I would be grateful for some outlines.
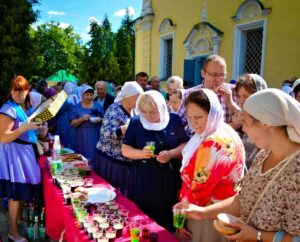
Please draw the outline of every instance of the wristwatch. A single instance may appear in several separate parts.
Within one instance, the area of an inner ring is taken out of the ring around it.
[[[262,231],[260,230],[258,230],[256,240],[258,242],[263,242],[262,239]]]

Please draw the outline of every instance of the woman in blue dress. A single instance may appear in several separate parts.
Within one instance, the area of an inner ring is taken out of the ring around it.
[[[57,133],[60,137],[60,139],[64,146],[69,148],[74,149],[74,145],[76,137],[76,133],[74,128],[70,126],[70,117],[74,109],[75,105],[76,105],[80,102],[78,97],[76,93],[78,88],[76,84],[72,82],[66,82],[64,85],[63,90],[67,93],[68,97],[59,111],[57,115]]]
[[[136,81],[126,82],[112,105],[106,111],[100,133],[100,138],[97,144],[97,147],[95,155],[95,170],[97,173],[111,184],[117,188],[125,195],[127,191],[127,184],[130,165],[130,160],[124,157],[121,152],[121,145],[122,145],[124,136],[134,109],[136,105],[136,100],[143,91],[140,85]]]
[[[169,113],[163,96],[158,91],[148,91],[141,95],[137,102],[137,108],[140,115],[132,118],[128,127],[122,146],[122,152],[124,156],[133,160],[131,167],[129,179],[129,198],[133,200],[144,212],[162,226],[174,233],[174,228],[172,225],[172,207],[178,200],[177,192],[181,185],[179,169],[181,165],[181,152],[188,139],[179,116],[175,114]],[[147,146],[146,142],[155,141],[154,155],[151,147]]]
[[[17,225],[21,201],[33,201],[33,199],[39,200],[41,195],[41,174],[37,159],[36,143],[37,139],[34,130],[38,129],[41,123],[34,123],[27,120],[26,112],[28,109],[26,105],[26,99],[29,98],[29,86],[27,80],[22,76],[18,76],[10,81],[10,92],[8,100],[0,109],[0,168],[0,198],[9,198],[8,209],[8,219],[9,221],[8,236],[12,241],[26,242],[27,240],[19,235]]]
[[[71,122],[71,126],[75,128],[76,132],[75,151],[80,154],[84,155],[90,162],[93,167],[93,162],[96,145],[99,138],[99,134],[100,124],[102,120],[103,114],[103,110],[98,103],[93,101],[93,97],[94,91],[92,87],[88,85],[84,85],[81,90],[81,94],[82,100],[79,104],[75,105],[74,109],[70,118]]]

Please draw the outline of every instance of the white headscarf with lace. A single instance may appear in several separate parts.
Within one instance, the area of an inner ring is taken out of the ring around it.
[[[182,171],[189,163],[191,158],[201,144],[207,137],[213,133],[224,123],[223,118],[223,110],[218,98],[216,94],[211,90],[203,88],[204,89],[200,89],[205,93],[209,100],[210,104],[210,111],[209,111],[205,130],[200,134],[195,133],[183,149],[182,154],[183,157],[182,164],[180,171]],[[191,127],[190,123],[188,127]]]
[[[136,110],[137,108],[139,115],[140,113],[140,120],[144,128],[148,130],[153,130],[158,131],[162,130],[166,128],[169,122],[170,118],[167,106],[164,98],[161,93],[155,90],[150,90],[140,95],[137,101]],[[141,111],[139,107],[139,103],[143,96],[144,96],[147,95],[151,97],[153,101],[156,105],[157,106],[160,117],[160,121],[157,123],[153,123],[144,118]]]

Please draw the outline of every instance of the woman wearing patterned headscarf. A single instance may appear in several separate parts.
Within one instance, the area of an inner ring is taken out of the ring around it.
[[[228,125],[223,120],[223,110],[216,94],[212,91],[208,89],[201,89],[203,90],[192,92],[187,98],[184,104],[186,108],[189,125],[193,129],[195,133],[182,151],[183,157],[181,171],[181,176],[183,183],[180,195],[180,200],[202,206],[206,206],[213,203],[216,203],[229,197],[236,193],[236,184],[243,176],[245,154],[243,145],[241,140],[237,133]],[[186,228],[179,231],[184,237],[191,237],[193,242],[203,241],[208,242],[219,242],[225,240],[213,229],[211,220],[198,221],[191,219],[187,220]]]
[[[144,92],[140,85],[135,81],[125,82],[121,90],[118,94],[114,102],[106,111],[100,131],[100,136],[95,154],[95,171],[102,177],[115,187],[121,191],[124,196],[127,192],[127,184],[129,171],[131,162],[130,160],[124,157],[121,152],[121,148],[126,131],[131,117],[133,117],[133,110],[136,106],[136,102],[140,94]]]
[[[266,83],[264,79],[260,76],[256,74],[245,74],[238,79],[235,89],[237,93],[238,97],[238,103],[241,109],[243,108],[244,104],[248,97],[257,92],[264,89],[268,88]],[[238,131],[242,139],[245,148],[246,154],[246,165],[248,169],[250,167],[255,156],[260,150],[255,146],[246,133],[242,131],[243,117],[242,112],[236,112],[232,117],[231,126]]]
[[[175,230],[172,224],[172,206],[178,201],[177,196],[177,191],[180,187],[180,176],[179,172],[181,151],[185,143],[188,139],[184,130],[180,117],[174,114],[169,114],[164,98],[161,93],[153,90],[146,92],[140,96],[137,102],[137,108],[140,115],[131,119],[122,146],[122,152],[124,156],[133,160],[131,166],[129,180],[129,197],[149,216],[162,226],[171,231]],[[156,142],[150,146],[147,142]]]
[[[290,96],[280,90],[271,88],[265,90],[259,91],[248,98],[244,105],[244,120],[243,129],[249,136],[257,147],[261,149],[255,158],[251,167],[242,181],[240,193],[217,204],[206,207],[200,207],[190,204],[177,204],[176,207],[184,208],[187,216],[197,219],[209,218],[214,219],[220,213],[228,213],[241,218],[233,226],[238,227],[240,231],[234,235],[226,237],[227,239],[235,241],[246,242],[257,241],[261,242],[290,241],[295,242],[300,241],[300,205],[299,201],[300,193],[299,179],[300,163],[300,104]]]

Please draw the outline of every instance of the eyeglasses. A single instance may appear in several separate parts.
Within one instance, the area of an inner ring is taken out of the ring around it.
[[[227,77],[227,73],[211,73],[206,70],[206,69],[202,69],[211,77],[217,78],[224,79]]]

